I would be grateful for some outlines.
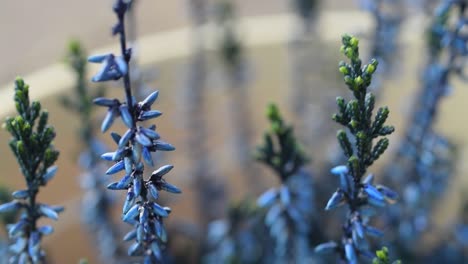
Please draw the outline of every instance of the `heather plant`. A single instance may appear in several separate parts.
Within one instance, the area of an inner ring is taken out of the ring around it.
[[[266,249],[260,238],[263,230],[258,228],[259,218],[259,209],[251,199],[245,199],[239,202],[231,204],[227,211],[227,215],[226,219],[212,221],[209,226],[207,237],[207,244],[208,252],[203,258],[203,263],[260,263],[263,251]]]
[[[9,248],[11,253],[10,263],[45,263],[46,255],[41,245],[42,238],[53,233],[53,227],[49,225],[39,226],[37,221],[43,217],[58,220],[58,214],[64,210],[62,206],[52,206],[39,202],[37,198],[40,188],[48,184],[55,175],[58,168],[54,165],[60,153],[54,148],[53,141],[56,135],[53,127],[48,124],[48,112],[41,109],[41,104],[37,101],[30,102],[29,93],[29,87],[20,77],[15,80],[15,90],[14,99],[18,116],[7,118],[4,126],[12,136],[9,145],[19,165],[26,182],[26,188],[12,192],[14,200],[0,205],[0,213],[19,212],[19,220],[6,226],[11,243]]]
[[[84,195],[81,207],[82,212],[81,215],[83,223],[93,237],[99,249],[99,253],[103,261],[111,261],[114,263],[118,263],[118,256],[124,256],[118,242],[118,228],[112,220],[111,212],[114,205],[114,197],[108,192],[106,187],[110,177],[105,174],[106,170],[105,166],[101,161],[100,155],[107,150],[106,146],[97,136],[97,129],[98,125],[92,116],[94,108],[92,102],[92,98],[102,96],[103,92],[103,87],[99,87],[93,94],[90,94],[90,88],[87,83],[87,64],[86,53],[81,44],[77,41],[72,41],[69,45],[67,53],[67,61],[72,71],[74,72],[76,80],[72,96],[62,98],[62,103],[65,108],[79,116],[78,141],[82,147],[82,151],[79,157],[79,163],[83,172],[80,176],[80,181],[84,191]]]
[[[379,62],[379,68],[375,76],[372,84],[372,88],[377,89],[381,86],[381,79],[385,78],[391,70],[398,53],[398,38],[404,14],[404,4],[402,0],[364,0],[362,3],[363,7],[371,13],[375,24],[373,33],[372,34],[372,47],[370,53],[370,58],[376,58]]]
[[[314,199],[313,187],[310,174],[305,171],[304,167],[308,159],[295,138],[292,126],[285,123],[276,105],[271,104],[268,108],[267,115],[270,122],[270,130],[264,134],[264,142],[258,149],[256,158],[274,171],[281,183],[279,187],[270,189],[260,196],[257,201],[258,206],[266,212],[263,220],[268,230],[268,234],[273,240],[274,251],[266,254],[272,254],[271,260],[275,263],[284,263],[290,261],[294,263],[307,263],[310,259],[310,253],[308,239],[313,221],[314,209],[312,205]]]
[[[309,33],[311,30],[313,20],[318,8],[319,2],[319,0],[293,0],[293,6],[296,13],[301,19],[304,26],[305,33]]]
[[[245,57],[241,41],[238,35],[236,26],[237,25],[235,4],[230,0],[220,0],[216,7],[216,22],[220,28],[219,54],[225,70],[229,89],[229,110],[231,123],[233,124],[231,130],[234,132],[229,136],[232,138],[231,145],[233,150],[233,154],[238,165],[243,171],[252,171],[252,168],[248,168],[250,147],[250,138],[252,129],[251,127],[248,102],[248,91],[246,85],[246,64]]]
[[[216,172],[216,165],[212,163],[212,158],[208,147],[209,135],[207,118],[203,115],[194,115],[191,113],[204,113],[206,104],[205,93],[207,89],[208,67],[208,60],[205,53],[204,40],[205,34],[201,28],[203,23],[207,21],[207,13],[208,3],[204,0],[189,0],[189,4],[192,21],[192,40],[193,49],[187,67],[187,71],[183,85],[182,98],[183,113],[185,129],[192,132],[187,135],[186,145],[190,147],[187,152],[190,162],[190,173],[192,176],[192,185],[196,191],[198,211],[201,212],[198,216],[201,226],[200,230],[202,234],[206,233],[208,223],[214,219],[219,218],[220,207],[224,208],[225,192],[224,186],[214,177]],[[212,208],[208,212],[203,208]]]
[[[337,166],[330,171],[340,177],[340,185],[328,201],[325,210],[330,210],[346,205],[347,209],[346,220],[342,227],[343,233],[340,242],[330,242],[318,245],[315,249],[316,252],[336,251],[342,260],[348,263],[358,263],[359,256],[364,256],[372,258],[374,254],[370,252],[366,236],[382,236],[382,232],[369,224],[369,219],[374,207],[383,207],[389,202],[394,202],[397,198],[397,194],[387,187],[380,185],[375,185],[373,173],[365,177],[369,167],[387,150],[389,141],[385,136],[390,134],[394,131],[393,127],[385,124],[389,111],[387,107],[380,107],[373,118],[375,103],[375,96],[368,91],[370,85],[378,64],[377,60],[373,59],[367,64],[363,66],[359,55],[358,38],[344,34],[342,41],[341,51],[351,62],[340,62],[339,69],[344,76],[345,83],[352,93],[354,98],[348,101],[341,97],[337,97],[338,113],[333,116],[333,120],[347,128],[349,132],[342,130],[337,131],[337,138],[345,156],[348,160],[346,165]]]
[[[395,185],[403,186],[403,197],[401,205],[393,208],[387,214],[387,221],[395,230],[397,245],[400,251],[409,254],[418,249],[416,242],[430,226],[430,217],[433,205],[443,192],[454,170],[455,151],[448,140],[435,131],[433,127],[437,117],[442,99],[450,93],[452,77],[464,78],[464,61],[468,52],[466,45],[466,33],[464,29],[466,25],[466,1],[443,1],[436,10],[428,34],[428,62],[423,72],[419,94],[416,98],[415,108],[397,154],[387,170],[386,177]],[[410,177],[401,177],[406,174]]]
[[[123,171],[124,175],[119,181],[109,184],[108,188],[112,190],[126,190],[127,193],[122,211],[122,220],[134,227],[124,238],[125,241],[135,240],[128,250],[128,256],[142,256],[145,263],[157,263],[163,260],[162,251],[167,240],[167,234],[163,224],[163,219],[169,216],[171,209],[158,204],[158,199],[162,190],[172,193],[181,193],[180,189],[169,183],[163,178],[173,167],[172,165],[165,165],[154,171],[149,177],[145,177],[145,164],[152,167],[154,163],[150,153],[158,151],[171,151],[175,149],[172,145],[161,140],[159,134],[155,131],[157,126],[144,127],[142,122],[156,118],[161,115],[160,111],[150,109],[158,97],[159,91],[153,92],[140,102],[136,102],[132,95],[131,82],[129,71],[129,66],[131,58],[131,48],[127,48],[127,43],[125,27],[125,20],[130,3],[122,0],[116,0],[112,8],[118,19],[117,23],[112,29],[112,33],[119,36],[121,52],[119,56],[112,54],[97,55],[89,57],[88,61],[101,64],[101,69],[91,80],[95,82],[100,82],[123,79],[126,100],[122,103],[119,99],[99,98],[94,99],[95,104],[108,108],[108,112],[102,123],[101,129],[104,133],[111,127],[115,119],[120,117],[127,129],[123,136],[116,133],[110,133],[118,148],[113,152],[104,153],[101,157],[106,160],[116,162],[106,172],[109,176]]]

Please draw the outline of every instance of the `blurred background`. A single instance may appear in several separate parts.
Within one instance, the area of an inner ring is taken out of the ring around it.
[[[433,1],[342,1],[242,0],[230,1],[226,10],[226,1],[202,0],[143,1],[137,0],[129,23],[138,72],[133,75],[146,84],[139,92],[143,95],[150,89],[157,89],[161,92],[155,108],[165,113],[156,122],[161,137],[175,146],[176,151],[157,156],[155,165],[172,164],[176,166],[168,180],[184,190],[182,195],[165,195],[161,198],[173,210],[166,223],[174,252],[185,253],[194,264],[200,246],[205,239],[209,222],[226,217],[227,208],[233,202],[249,197],[253,199],[270,188],[281,184],[273,172],[253,159],[254,147],[261,143],[263,133],[268,127],[265,110],[270,101],[278,104],[288,123],[294,125],[298,139],[311,161],[307,166],[316,187],[316,217],[327,220],[324,239],[338,238],[343,215],[322,211],[338,181],[328,170],[343,162],[335,136],[338,126],[329,118],[336,111],[335,96],[350,97],[337,68],[342,56],[339,51],[341,35],[348,32],[359,37],[362,57],[366,60],[376,56],[382,61],[373,89],[377,96],[377,105],[387,105],[391,111],[388,123],[396,126],[396,132],[390,136],[390,150],[371,169],[378,181],[401,171],[400,178],[415,177],[393,167],[400,167],[401,146],[406,138],[428,59],[427,32],[432,20]],[[3,0],[0,6],[0,58],[0,119],[14,114],[12,99],[14,78],[21,74],[30,85],[32,99],[41,101],[50,113],[50,122],[57,130],[56,148],[61,151],[58,176],[39,194],[39,200],[53,204],[64,205],[66,209],[54,226],[57,232],[43,241],[52,263],[75,263],[81,258],[87,258],[92,263],[100,263],[98,250],[92,236],[81,223],[81,201],[84,192],[80,178],[81,170],[77,163],[82,147],[77,134],[80,124],[74,113],[66,110],[59,101],[64,95],[73,96],[74,73],[66,64],[67,48],[71,39],[78,40],[88,54],[117,49],[117,40],[110,35],[115,18],[111,8],[112,1]],[[457,228],[464,225],[465,204],[467,200],[468,180],[466,123],[463,117],[468,96],[468,90],[462,79],[455,76],[450,79],[451,91],[437,106],[437,116],[431,129],[439,134],[444,149],[432,151],[443,156],[442,183],[431,183],[443,187],[431,194],[431,201],[409,226],[421,226],[418,248],[409,250],[409,255],[428,256],[443,244],[456,241]],[[11,191],[23,187],[24,181],[7,144],[10,136],[5,130],[0,130],[1,169],[0,184]],[[123,97],[119,82],[105,86],[106,95]],[[123,195],[114,194],[115,219],[118,224]],[[410,191],[389,179],[389,185],[403,196]],[[113,144],[107,135],[99,136],[109,147]],[[96,120],[101,120],[105,113],[99,109],[95,113]],[[312,7],[300,6],[300,2],[311,3]],[[116,131],[124,131],[124,126],[115,126]],[[379,225],[387,232],[385,220]],[[96,69],[90,66],[90,76]]]

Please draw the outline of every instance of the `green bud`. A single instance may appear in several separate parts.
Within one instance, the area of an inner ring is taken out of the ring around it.
[[[374,65],[370,64],[368,65],[367,65],[366,69],[366,73],[371,74],[373,74],[375,72],[376,68]]]
[[[343,44],[340,48],[340,52],[343,54],[345,54],[346,48]]]
[[[357,47],[359,43],[359,40],[355,37],[351,37],[350,41],[350,45],[354,47]]]
[[[17,151],[21,156],[25,154],[25,149],[23,141],[17,141],[16,144],[16,149]]]
[[[273,121],[282,119],[281,118],[278,108],[275,104],[271,103],[270,103],[267,108],[267,112],[266,114],[269,120]]]
[[[363,80],[361,76],[359,76],[355,78],[354,81],[355,85],[358,86],[362,85],[364,81]]]
[[[359,122],[354,119],[352,119],[349,123],[350,128],[353,128],[351,129],[356,130],[358,128],[359,124]]]
[[[344,80],[347,85],[352,85],[353,83],[353,82],[352,78],[348,75],[346,75],[345,77],[344,75]]]
[[[339,66],[339,70],[342,74],[346,75],[349,74],[349,71],[347,67],[345,66],[341,66],[340,68]]]
[[[354,56],[354,52],[352,48],[351,47],[347,47],[345,50],[345,55],[349,58],[353,58]]]

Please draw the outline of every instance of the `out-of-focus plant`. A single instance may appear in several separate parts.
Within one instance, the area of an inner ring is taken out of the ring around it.
[[[203,259],[203,263],[259,263],[262,253],[265,248],[259,239],[259,233],[261,230],[257,228],[258,222],[259,209],[252,200],[246,199],[233,204],[229,208],[227,214],[227,219],[223,220],[218,220],[211,222],[208,229],[207,240],[208,253]]]
[[[9,145],[16,158],[27,185],[26,189],[18,190],[12,193],[13,201],[0,205],[0,213],[16,211],[21,213],[19,220],[15,223],[7,225],[8,234],[12,243],[9,248],[12,253],[9,263],[44,263],[46,256],[41,246],[42,237],[54,233],[51,225],[38,226],[38,221],[42,216],[58,221],[58,214],[64,210],[62,206],[51,206],[37,201],[37,196],[41,187],[45,186],[56,174],[57,168],[54,164],[60,153],[53,147],[53,141],[56,135],[53,127],[48,124],[48,112],[41,109],[41,104],[37,101],[30,102],[29,93],[29,87],[20,77],[15,80],[15,92],[14,99],[18,116],[7,118],[5,125],[6,129],[12,136]]]
[[[229,102],[228,106],[232,125],[231,129],[233,133],[229,135],[232,139],[231,143],[235,160],[242,171],[251,171],[251,168],[247,170],[250,155],[249,154],[251,145],[250,140],[252,128],[251,127],[248,100],[248,92],[246,85],[246,75],[247,69],[242,44],[237,30],[236,9],[232,0],[219,0],[216,6],[216,22],[219,26],[220,31],[219,50],[219,54],[225,70],[229,88]]]
[[[337,139],[348,161],[346,165],[334,167],[331,172],[340,177],[340,186],[328,201],[325,209],[330,210],[344,205],[348,207],[345,223],[343,225],[343,234],[340,242],[330,242],[318,245],[315,249],[316,252],[336,251],[341,259],[348,263],[358,263],[359,256],[373,257],[373,253],[368,249],[367,235],[381,237],[383,232],[369,225],[369,218],[374,207],[384,207],[389,202],[394,202],[397,198],[397,194],[387,187],[373,184],[374,178],[373,174],[364,177],[368,169],[385,151],[389,145],[389,141],[385,136],[390,134],[394,131],[393,127],[385,124],[389,111],[387,107],[380,107],[373,118],[375,102],[375,97],[368,90],[377,67],[378,61],[373,58],[369,64],[363,65],[359,57],[358,38],[347,35],[343,35],[341,51],[349,59],[351,63],[340,62],[339,69],[344,76],[344,81],[353,94],[354,99],[347,101],[341,97],[337,97],[338,113],[333,116],[333,120],[347,128],[349,133],[342,130],[337,131]],[[349,135],[354,139],[350,140]]]
[[[293,0],[293,3],[294,9],[297,14],[301,19],[304,27],[304,31],[307,33],[310,33],[313,21],[317,11],[319,3],[319,0]]]
[[[374,76],[371,88],[375,90],[381,87],[381,79],[391,75],[388,73],[391,71],[398,55],[398,37],[404,16],[404,1],[400,0],[365,0],[361,2],[363,7],[371,13],[375,23],[372,35],[372,47],[370,53],[370,57],[379,60],[379,67],[376,74]]]
[[[124,175],[122,179],[107,186],[112,190],[126,190],[127,194],[122,211],[122,220],[135,228],[124,237],[125,241],[136,241],[128,248],[128,256],[144,256],[144,263],[156,263],[163,260],[162,251],[167,240],[167,234],[163,224],[163,219],[169,216],[171,208],[162,206],[157,203],[161,190],[173,193],[181,193],[180,189],[169,183],[163,178],[173,167],[172,165],[165,165],[156,170],[148,177],[144,176],[145,168],[144,163],[152,167],[154,165],[151,153],[158,151],[171,151],[175,149],[172,145],[160,140],[160,135],[155,131],[157,126],[144,127],[142,122],[156,118],[161,115],[161,111],[151,110],[151,106],[157,99],[159,92],[155,91],[149,95],[141,102],[136,102],[132,95],[131,82],[129,71],[129,66],[131,58],[131,48],[127,48],[127,43],[125,27],[125,20],[130,2],[122,0],[115,0],[113,9],[118,19],[112,30],[113,34],[119,36],[121,52],[119,56],[112,54],[97,55],[89,57],[88,61],[101,64],[101,70],[91,79],[95,82],[100,82],[123,79],[126,100],[122,103],[119,99],[99,98],[94,99],[95,104],[109,109],[100,129],[105,132],[111,127],[115,119],[120,118],[128,129],[123,135],[111,133],[112,138],[118,146],[117,151],[105,153],[100,157],[106,160],[116,162],[105,173],[111,175],[124,171]]]
[[[422,233],[430,229],[430,217],[433,205],[443,192],[454,170],[455,152],[454,148],[447,139],[437,133],[433,127],[438,114],[441,101],[451,91],[451,78],[458,77],[465,79],[464,66],[468,52],[467,45],[468,36],[466,32],[467,22],[467,1],[448,0],[442,2],[435,12],[428,34],[428,61],[422,76],[420,91],[416,99],[415,106],[402,142],[396,156],[387,170],[386,177],[394,186],[402,186],[403,199],[401,205],[392,208],[388,212],[386,221],[395,229],[394,235],[395,245],[399,248],[400,254],[405,259],[409,259],[403,253],[411,255],[419,249],[417,241],[421,239]],[[402,178],[402,174],[408,177]]]
[[[307,263],[310,259],[310,250],[308,238],[313,222],[313,215],[315,211],[313,206],[314,196],[311,176],[303,168],[308,160],[305,154],[295,138],[292,126],[286,125],[276,105],[272,104],[268,106],[267,115],[270,122],[270,130],[264,134],[264,143],[258,147],[257,160],[263,163],[273,170],[282,183],[279,187],[270,189],[259,197],[257,202],[258,206],[266,211],[263,221],[267,227],[269,236],[273,239],[274,252],[265,252],[265,254],[273,254],[272,260],[276,263]]]
[[[196,191],[197,199],[196,203],[200,213],[198,217],[201,225],[200,232],[201,236],[206,233],[208,223],[213,220],[218,218],[223,211],[225,198],[224,187],[214,176],[216,172],[216,164],[213,164],[208,145],[209,137],[207,121],[206,115],[194,115],[191,113],[201,113],[205,112],[207,106],[205,96],[208,74],[208,61],[205,54],[204,39],[205,35],[202,29],[202,25],[207,21],[208,2],[205,0],[189,0],[189,4],[192,21],[192,53],[188,62],[186,75],[181,96],[183,101],[182,106],[185,128],[188,131],[192,131],[187,136],[186,146],[190,146],[187,153],[191,162],[190,169],[189,167],[193,187]],[[207,212],[204,208],[212,208]]]
[[[103,90],[101,86],[94,94],[90,94],[90,88],[87,84],[87,64],[86,53],[82,46],[78,41],[75,40],[70,42],[67,53],[67,61],[71,69],[75,73],[76,80],[72,96],[62,98],[62,103],[64,107],[78,115],[80,122],[79,121],[78,137],[81,147],[82,152],[79,158],[79,163],[83,171],[80,178],[81,184],[85,192],[81,207],[82,212],[81,214],[83,223],[95,239],[99,249],[99,253],[103,261],[110,261],[114,263],[118,262],[119,255],[123,257],[123,252],[119,245],[118,232],[118,227],[113,223],[111,213],[114,203],[114,199],[106,189],[110,177],[105,175],[106,167],[101,161],[100,155],[107,150],[105,144],[97,137],[96,132],[97,122],[92,118],[93,108],[92,98],[103,96]]]

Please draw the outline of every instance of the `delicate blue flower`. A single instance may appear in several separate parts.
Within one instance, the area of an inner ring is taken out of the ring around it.
[[[332,196],[327,203],[325,210],[330,210],[338,207],[344,204],[346,200],[344,194],[342,190],[337,190]]]

